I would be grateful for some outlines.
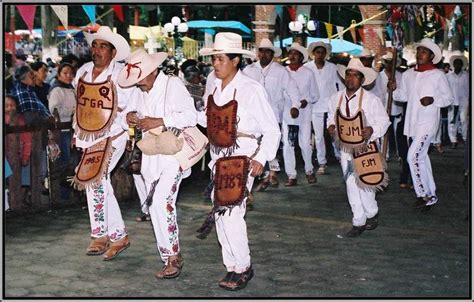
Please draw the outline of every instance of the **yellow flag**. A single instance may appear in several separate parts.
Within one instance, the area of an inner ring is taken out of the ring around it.
[[[332,26],[333,28],[332,24],[324,22],[327,32],[327,36],[330,37],[332,36]]]

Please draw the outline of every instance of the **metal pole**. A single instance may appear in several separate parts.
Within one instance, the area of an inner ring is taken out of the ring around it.
[[[10,29],[12,34],[12,38],[13,40],[11,52],[12,52],[12,57],[11,55],[12,61],[12,66],[14,67],[16,63],[16,47],[15,42],[16,44],[15,29],[15,5],[10,5],[10,15],[11,13],[10,20]]]

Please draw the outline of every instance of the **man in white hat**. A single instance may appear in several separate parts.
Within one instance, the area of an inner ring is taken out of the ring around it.
[[[226,276],[219,282],[219,286],[228,290],[238,290],[244,288],[253,275],[248,241],[246,224],[244,218],[246,211],[246,192],[250,192],[255,177],[262,173],[265,163],[275,158],[281,136],[275,116],[268,100],[265,88],[259,83],[243,74],[240,70],[242,63],[242,56],[255,57],[255,53],[242,49],[242,39],[240,35],[228,32],[222,32],[215,35],[215,42],[213,48],[204,48],[199,51],[200,55],[211,55],[214,69],[211,82],[207,83],[204,99],[206,103],[206,112],[198,114],[200,124],[207,128],[210,145],[211,160],[209,164],[215,181],[212,197],[215,209],[219,206],[219,212],[210,212],[215,221],[217,236],[222,249],[223,261],[227,271]],[[245,161],[243,169],[239,168],[233,176],[226,179],[232,185],[223,187],[219,175],[227,173],[219,168],[226,168],[217,164],[238,161]],[[232,200],[227,207],[220,202],[221,194],[228,187],[239,189],[239,198]],[[248,178],[246,182],[236,180]]]
[[[349,61],[347,68],[341,65],[338,66],[338,73],[345,82],[346,88],[332,96],[329,101],[328,122],[328,131],[333,137],[336,133],[336,128],[335,113],[340,105],[340,114],[346,118],[355,116],[360,108],[364,113],[366,122],[361,134],[368,142],[372,142],[383,136],[390,124],[388,116],[379,98],[371,92],[364,89],[362,85],[369,85],[374,81],[376,76],[375,71],[371,68],[365,67],[358,58],[354,58]],[[353,155],[341,149],[341,167],[346,185],[348,200],[353,214],[352,223],[353,227],[347,234],[348,237],[356,237],[366,230],[372,230],[376,228],[378,224],[378,206],[375,197],[375,191],[361,189],[356,182],[353,165]]]
[[[295,104],[291,104],[287,103],[283,116],[282,133],[283,131],[283,152],[285,168],[288,179],[284,186],[288,187],[297,185],[297,177],[295,153],[294,147],[296,142],[295,136],[298,136],[298,142],[304,162],[305,175],[309,184],[313,184],[317,181],[312,162],[311,135],[311,120],[312,108],[319,99],[319,95],[318,86],[314,84],[315,79],[312,71],[303,65],[308,59],[308,51],[298,43],[294,42],[288,49],[289,65],[286,67],[295,83],[299,96],[299,103]],[[292,108],[288,108],[290,104]]]
[[[158,68],[167,57],[167,53],[163,52],[149,55],[144,49],[138,49],[129,56],[127,66],[123,68],[118,77],[118,84],[123,87],[134,87],[126,111],[126,123],[130,126],[136,125],[145,133],[151,129],[161,127],[181,129],[194,126],[197,122],[197,112],[194,105],[194,101],[181,80],[177,76],[167,75]],[[173,155],[158,154],[154,155],[148,155],[143,152],[142,157],[141,172],[142,180],[135,179],[136,190],[144,192],[151,203],[148,208],[156,239],[158,252],[165,265],[155,276],[160,279],[169,279],[177,277],[180,273],[183,265],[183,260],[180,253],[179,236],[179,230],[177,220],[177,210],[175,206],[180,184],[183,178],[188,177],[191,173],[191,169],[182,170],[178,161]]]
[[[469,107],[469,74],[464,70],[467,66],[467,58],[459,51],[455,51],[450,58],[450,64],[455,70],[447,75],[447,79],[454,97],[453,105],[449,107],[448,114],[448,132],[451,143],[451,148],[456,148],[458,143],[457,138],[457,131],[459,126],[458,119],[460,120],[463,141],[466,141],[467,135],[468,120],[467,122]]]
[[[336,65],[326,60],[330,57],[331,51],[331,45],[320,41],[311,43],[308,47],[309,56],[314,59],[303,65],[313,71],[315,81],[314,85],[317,85],[320,96],[318,102],[312,106],[312,123],[315,135],[315,145],[317,153],[317,158],[319,167],[316,173],[319,175],[323,175],[327,166],[326,151],[326,146],[324,136],[324,132],[326,124],[328,108],[328,103],[330,96],[344,88],[337,74],[337,69]]]
[[[442,60],[441,48],[429,39],[425,38],[416,44],[416,67],[404,72],[400,83],[392,82],[388,83],[394,88],[394,98],[399,101],[407,103],[407,108],[404,127],[404,134],[412,141],[407,155],[414,187],[418,200],[412,207],[428,209],[439,201],[436,195],[436,187],[432,173],[428,150],[431,142],[436,134],[440,120],[440,108],[451,105],[454,100],[445,73],[434,66]]]
[[[296,84],[290,76],[288,72],[283,66],[278,63],[273,61],[273,58],[279,57],[282,53],[280,48],[274,46],[268,38],[263,38],[259,46],[257,55],[259,60],[251,65],[247,66],[243,71],[244,74],[257,81],[264,86],[268,96],[268,99],[275,115],[277,122],[281,125],[285,103],[289,99],[290,102],[297,106],[299,102],[299,96],[296,88]],[[279,183],[276,172],[280,171],[280,165],[276,157],[269,162],[270,172],[268,176],[257,186],[256,191],[263,191],[269,186],[278,187]]]
[[[120,35],[112,32],[108,26],[101,26],[95,34],[83,33],[91,49],[92,61],[83,65],[77,72],[73,84],[78,91],[77,98],[78,104],[76,108],[74,141],[77,146],[86,150],[92,149],[106,141],[111,141],[112,153],[108,162],[104,160],[100,169],[106,171],[99,180],[85,186],[89,211],[92,241],[87,250],[87,255],[100,255],[105,253],[103,260],[112,260],[130,244],[127,232],[111,182],[110,174],[115,167],[124,152],[127,139],[127,135],[122,126],[122,111],[128,102],[130,90],[123,89],[115,85],[119,73],[124,65],[118,62],[126,58],[130,51],[128,42]],[[109,107],[98,105],[106,101],[114,104]],[[102,124],[102,119],[105,115],[107,120]],[[96,125],[100,119],[101,123],[98,127]],[[117,93],[112,93],[113,89]],[[103,157],[107,156],[107,151]]]

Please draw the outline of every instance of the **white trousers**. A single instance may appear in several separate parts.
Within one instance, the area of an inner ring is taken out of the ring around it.
[[[155,188],[152,204],[149,209],[146,205],[142,206],[142,212],[149,212],[156,240],[157,247],[162,261],[166,264],[169,257],[180,253],[179,236],[179,232],[176,209],[176,202],[180,184],[183,178],[183,173],[180,168],[178,162],[175,163],[166,163],[167,167],[163,171]],[[140,202],[144,202],[151,188],[152,183],[145,181],[140,177],[134,178],[138,190],[146,193],[145,198]]]
[[[134,179],[135,187],[137,191],[139,198],[140,207],[143,214],[148,214],[148,208],[145,203],[146,197],[147,197],[147,193],[144,181],[141,175],[137,174],[132,174]]]
[[[359,188],[356,183],[354,171],[348,171],[352,165],[352,155],[341,150],[341,166],[345,181],[348,199],[353,214],[352,223],[355,226],[361,226],[365,225],[367,219],[375,216],[378,212],[378,206],[375,197],[375,191],[366,191]]]
[[[312,112],[312,122],[313,128],[315,135],[315,144],[317,155],[318,165],[327,165],[325,138],[324,140],[325,112]]]
[[[311,120],[302,118],[301,123],[299,127],[298,138],[298,143],[301,150],[302,155],[305,165],[305,171],[307,175],[313,173],[313,167],[311,155],[312,154],[311,145]],[[297,175],[296,167],[295,148],[290,145],[288,141],[288,126],[286,122],[283,122],[282,126],[283,138],[283,152],[285,171],[289,178],[295,179]]]
[[[115,168],[125,149],[127,137],[126,132],[119,137],[112,141],[112,145],[113,151],[110,162],[108,166],[107,173],[98,183],[87,187],[86,191],[91,229],[91,237],[96,238],[102,237],[108,235],[112,242],[122,239],[127,235],[127,231],[121,213],[119,205],[115,196],[113,188],[111,184],[111,171]]]
[[[459,126],[459,118],[460,114],[459,110],[458,113],[456,117],[454,115],[454,106],[449,106],[448,111],[448,132],[449,138],[451,143],[457,143],[457,134]],[[454,123],[452,123],[453,118],[454,119]]]
[[[436,187],[433,176],[430,160],[428,154],[428,150],[434,135],[420,133],[415,135],[408,151],[407,159],[410,169],[411,175],[414,185],[415,192],[417,197],[436,196]]]
[[[462,134],[462,136],[465,143],[467,139],[468,127],[469,122],[468,119],[469,119],[468,114],[468,106],[460,106],[459,109],[459,114],[461,126]]]
[[[226,211],[224,215],[215,214],[215,223],[218,240],[221,246],[223,262],[228,272],[234,271],[237,273],[243,273],[251,264],[250,249],[249,249],[246,223],[244,218],[246,211],[246,199],[240,205]],[[249,175],[247,182],[247,188],[250,193],[255,178]],[[213,203],[214,201],[214,192],[213,190],[212,195]]]

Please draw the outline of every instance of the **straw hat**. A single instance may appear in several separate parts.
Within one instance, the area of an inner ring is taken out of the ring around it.
[[[122,87],[129,87],[134,85],[142,80],[151,73],[155,70],[164,62],[167,57],[167,52],[160,52],[149,55],[146,51],[142,49],[138,49],[131,54],[128,58],[128,62],[126,66],[120,71],[118,78],[118,84]]]
[[[462,51],[455,50],[457,51],[453,51],[451,56],[449,60],[450,65],[453,66],[454,61],[458,59],[462,61],[463,63],[463,68],[466,68],[468,63],[468,61],[466,57],[460,52]]]
[[[292,50],[295,50],[299,52],[303,55],[303,63],[307,61],[308,59],[308,53],[307,49],[300,45],[299,43],[295,42],[288,48],[288,52]]]
[[[326,49],[326,54],[325,59],[328,59],[331,53],[332,49],[332,48],[331,44],[322,42],[323,41],[319,41],[317,42],[313,42],[309,44],[308,49],[309,56],[313,59],[314,57],[313,53],[316,48],[318,47],[322,47]]]
[[[114,46],[116,50],[116,54],[113,60],[119,61],[125,59],[130,53],[130,47],[128,43],[125,38],[120,35],[115,33],[107,26],[100,26],[96,33],[91,34],[91,33],[84,32],[84,35],[90,47],[95,39],[99,39],[104,40],[110,43]]]
[[[279,47],[275,47],[271,41],[267,38],[263,38],[260,43],[260,44],[257,49],[271,49],[274,53],[274,57],[279,57],[282,53],[281,49]]]
[[[226,32],[216,33],[214,44],[213,48],[204,48],[199,51],[199,54],[203,56],[208,56],[218,54],[241,54],[248,57],[252,58],[256,57],[255,53],[242,48],[242,37],[236,33]]]
[[[432,61],[433,64],[436,64],[440,62],[442,58],[442,53],[440,47],[436,44],[430,39],[429,38],[425,38],[420,41],[420,42],[415,44],[415,48],[422,47],[428,48],[429,49],[433,52],[434,56],[433,60]]]
[[[390,51],[389,51],[381,57],[384,61],[389,61],[393,60],[393,53]],[[400,67],[401,63],[401,60],[397,58],[396,67],[396,68]]]
[[[376,79],[377,75],[375,71],[372,68],[366,67],[363,65],[359,58],[352,58],[349,62],[347,67],[343,65],[339,64],[337,66],[337,70],[340,77],[345,80],[345,74],[346,70],[350,69],[352,70],[356,70],[360,72],[364,75],[364,80],[362,84],[365,86],[370,84]]]

